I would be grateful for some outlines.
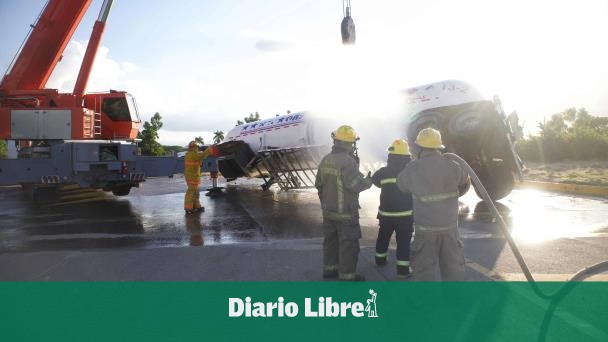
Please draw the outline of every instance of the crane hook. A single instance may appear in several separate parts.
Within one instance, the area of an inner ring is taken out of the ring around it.
[[[344,17],[341,23],[341,31],[342,41],[344,45],[355,45],[356,35],[354,22],[351,16],[351,5],[350,0],[343,0],[343,11]]]

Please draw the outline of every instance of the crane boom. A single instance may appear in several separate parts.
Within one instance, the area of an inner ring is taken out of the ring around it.
[[[38,20],[32,27],[31,33],[19,54],[0,84],[0,91],[23,90],[37,90],[43,88],[61,57],[68,43],[93,0],[50,0],[47,4]]]

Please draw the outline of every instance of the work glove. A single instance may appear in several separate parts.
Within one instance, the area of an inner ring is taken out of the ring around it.
[[[216,157],[220,156],[221,154],[218,148],[214,145],[213,145],[209,147],[210,155]]]

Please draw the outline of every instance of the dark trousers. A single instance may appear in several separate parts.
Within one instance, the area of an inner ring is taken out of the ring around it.
[[[380,257],[386,255],[393,232],[396,234],[397,250],[397,261],[401,263],[404,266],[408,266],[410,258],[410,243],[413,232],[413,216],[398,217],[389,217],[379,216],[379,229],[376,244],[376,255]]]
[[[356,267],[360,250],[359,241],[361,237],[361,230],[357,217],[350,220],[333,220],[325,218],[323,222],[324,240],[323,244],[324,258],[324,270],[329,271],[338,269],[340,278],[347,279],[353,278],[356,273]]]

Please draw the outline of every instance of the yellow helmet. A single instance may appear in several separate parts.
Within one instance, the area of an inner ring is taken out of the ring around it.
[[[358,138],[354,129],[351,127],[347,125],[343,125],[339,127],[333,132],[332,133],[332,138],[336,140],[352,143],[359,139]]]
[[[388,149],[389,153],[389,154],[402,155],[406,156],[410,155],[409,146],[407,142],[403,139],[396,139],[391,145]]]
[[[442,143],[441,133],[437,130],[429,127],[421,130],[418,134],[415,143],[419,146],[424,148],[435,149],[442,149],[446,147]]]

